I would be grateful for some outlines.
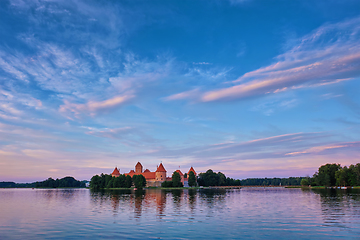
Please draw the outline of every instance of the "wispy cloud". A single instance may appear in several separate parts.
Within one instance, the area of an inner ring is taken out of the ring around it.
[[[190,158],[199,163],[207,165],[217,163],[220,161],[243,161],[249,159],[258,159],[281,158],[286,157],[285,154],[288,153],[288,149],[299,149],[327,140],[325,139],[330,137],[326,134],[313,132],[315,133],[293,133],[274,136],[242,142],[227,142],[207,145],[188,147],[190,148],[174,149],[160,147],[151,153],[145,153],[149,155],[160,157],[163,159],[186,158]]]
[[[251,109],[253,111],[262,112],[264,115],[269,116],[271,115],[277,111],[281,110],[285,110],[293,108],[299,104],[299,101],[300,100],[292,98],[294,99],[275,99],[260,103]]]
[[[199,89],[195,89],[191,90],[175,94],[164,98],[164,100],[169,101],[175,100],[190,99],[196,99],[198,96],[200,92]]]
[[[132,127],[120,127],[122,128],[104,129],[91,129],[91,131],[86,132],[86,134],[95,136],[100,137],[113,139],[118,141],[122,143],[127,146],[137,147],[156,143],[160,142],[157,140],[147,134],[146,134],[138,128]]]
[[[302,151],[286,153],[285,155],[293,156],[305,154],[320,153],[325,151],[328,150],[343,148],[349,148],[347,149],[354,148],[359,148],[360,146],[360,142],[350,142],[346,143],[340,143],[342,144],[320,146],[312,147]]]
[[[352,79],[360,75],[360,49],[359,45],[360,25],[360,18],[354,19],[339,23],[326,25],[318,29],[314,32],[298,40],[298,44],[290,50],[276,58],[278,61],[270,65],[245,74],[232,83],[239,85],[206,92],[202,96],[200,100],[206,102],[213,101],[238,99],[290,90],[299,88],[319,86],[337,83],[346,80]],[[329,34],[334,34],[335,38],[328,38]]]
[[[81,104],[71,103],[65,100],[63,105],[60,106],[59,111],[62,113],[68,114],[72,114],[76,117],[80,117],[81,114],[89,115],[93,116],[100,112],[105,112],[119,107],[123,105],[132,98],[135,97],[132,95],[125,95],[121,96],[116,96],[112,98],[106,100],[100,101],[90,101],[84,104]]]

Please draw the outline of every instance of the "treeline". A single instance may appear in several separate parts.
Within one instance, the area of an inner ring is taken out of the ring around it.
[[[244,186],[299,186],[301,185],[301,181],[305,178],[303,177],[290,177],[288,178],[250,178],[242,180],[241,181],[241,185]]]
[[[7,182],[0,182],[0,188],[31,188],[35,187],[35,183],[23,183]]]
[[[63,178],[54,180],[53,178],[49,178],[46,180],[41,182],[37,182],[35,183],[35,187],[40,188],[56,188],[71,187],[78,188],[85,187],[85,182],[83,182],[79,181],[72,177],[65,177]]]
[[[146,186],[146,180],[144,176],[142,175],[135,175],[132,177],[129,175],[125,176],[125,174],[123,174],[118,177],[112,177],[111,175],[107,174],[101,174],[100,176],[96,175],[91,178],[90,184],[90,188],[93,189],[117,188],[131,188],[133,185],[137,188],[142,188]]]
[[[305,186],[309,185],[314,186],[328,186],[326,187],[335,186],[360,186],[360,162],[355,165],[350,165],[349,167],[345,166],[343,167],[339,164],[328,164],[320,166],[317,172],[312,177],[304,178],[301,183],[301,185]]]
[[[206,186],[204,187],[211,186],[239,186],[241,185],[241,181],[240,180],[236,180],[225,176],[224,174],[220,172],[216,173],[210,169],[205,172],[206,173],[201,173],[198,175],[197,182],[199,186]]]
[[[73,187],[85,187],[85,182],[88,182],[86,181],[79,181],[75,179],[72,177],[63,177],[65,178],[53,180],[52,178],[48,178],[47,180],[39,182],[39,181],[31,183],[25,183],[5,182],[0,182],[0,188],[52,188]]]

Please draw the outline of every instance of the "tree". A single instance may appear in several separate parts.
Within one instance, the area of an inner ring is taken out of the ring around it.
[[[114,183],[113,185],[114,182],[114,179],[112,179],[108,182],[107,187],[108,188],[113,188]]]
[[[350,165],[348,171],[349,169],[348,178],[348,179],[350,186],[360,186],[360,165],[359,163],[355,165]]]
[[[341,168],[340,165],[341,164],[325,164],[327,165],[322,165],[319,169],[316,177],[317,183],[318,185],[323,186],[335,186],[336,184],[336,180],[335,173]]]
[[[196,179],[195,174],[191,171],[190,171],[188,179],[188,185],[191,187],[196,186]]]
[[[92,177],[90,183],[90,188],[93,189],[100,189],[101,187],[101,177],[97,175],[96,175]]]
[[[349,183],[350,172],[349,169],[345,166],[344,168],[340,169],[335,173],[336,181],[336,185],[339,186],[347,186],[351,185]]]
[[[204,186],[218,186],[219,181],[219,177],[218,174],[215,173],[210,169],[205,172],[207,173],[200,173],[199,175],[199,179],[198,181],[199,185]]]
[[[183,187],[183,185],[181,181],[181,177],[179,173],[175,171],[172,175],[172,186],[175,187]]]
[[[142,175],[135,175],[133,176],[133,180],[135,187],[135,188],[140,189],[141,189],[146,186],[146,180],[144,176]]]
[[[131,187],[133,182],[132,183],[132,179],[130,175],[127,175],[125,181],[125,186],[126,188],[130,188]]]
[[[301,185],[304,186],[308,186],[309,184],[309,183],[308,179],[305,179],[305,178],[301,180]]]
[[[223,173],[219,172],[218,173],[218,185],[220,186],[224,186],[228,185],[226,183],[226,177]]]
[[[161,187],[167,188],[174,187],[172,185],[172,181],[165,181],[161,183]]]

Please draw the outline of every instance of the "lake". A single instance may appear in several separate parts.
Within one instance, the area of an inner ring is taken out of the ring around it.
[[[360,189],[336,190],[311,190],[276,188],[249,188],[245,187],[240,190],[163,190],[149,189],[141,191],[126,190],[94,192],[87,189],[0,189],[0,239],[62,239],[66,238],[75,239],[79,238],[166,239],[194,239],[198,238],[215,239],[358,239],[360,235]]]

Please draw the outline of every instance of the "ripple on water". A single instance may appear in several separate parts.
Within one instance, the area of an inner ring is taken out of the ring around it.
[[[93,192],[86,189],[53,189],[49,190],[39,189],[0,189],[0,237],[6,239],[11,239],[66,238],[122,238],[133,239],[154,238],[177,239],[202,238],[215,239],[236,238],[307,239],[325,239],[338,238],[345,239],[358,238],[360,231],[360,191],[353,189],[347,191],[333,190],[318,190],[314,191],[297,189],[273,188],[243,188],[239,190],[187,190],[165,191],[153,189],[136,192],[130,190]]]

